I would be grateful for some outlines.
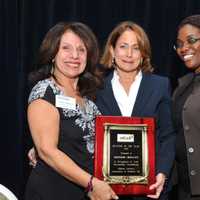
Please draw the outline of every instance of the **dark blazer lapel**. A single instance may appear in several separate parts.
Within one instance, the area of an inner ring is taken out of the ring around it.
[[[114,93],[113,93],[111,81],[113,76],[113,72],[111,72],[108,76],[105,81],[105,87],[104,92],[102,97],[106,104],[107,105],[109,106],[110,115],[119,116],[121,116],[121,112],[119,107],[114,96]]]
[[[152,94],[153,90],[152,89],[150,78],[152,76],[144,73],[142,74],[142,78],[138,93],[136,99],[132,114],[132,116],[139,116],[143,115],[143,109],[145,109],[145,105],[148,100]]]
[[[179,79],[179,83],[178,87],[175,91],[173,95],[173,99],[177,98],[177,97],[182,95],[182,94],[185,90],[188,85],[190,84],[193,79],[194,75],[193,73],[190,73],[188,74],[183,77]]]

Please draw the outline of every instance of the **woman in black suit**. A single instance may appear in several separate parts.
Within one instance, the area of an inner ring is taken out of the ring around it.
[[[163,189],[170,172],[174,157],[174,148],[175,136],[172,124],[171,113],[171,108],[170,87],[168,79],[163,77],[152,74],[153,69],[150,62],[151,54],[150,44],[147,36],[143,29],[138,25],[130,21],[125,21],[116,26],[110,34],[107,41],[103,55],[101,60],[101,64],[110,71],[105,79],[104,88],[97,93],[96,103],[102,115],[124,116],[155,117],[157,125],[156,136],[157,148],[156,161],[157,159],[156,168],[156,180],[155,184],[151,185],[150,189],[156,189],[156,195],[149,195],[150,198],[159,198]],[[129,197],[126,199],[147,199],[147,197]],[[161,199],[167,199],[167,194],[163,194]]]
[[[173,100],[174,100],[173,107],[174,118],[175,126],[177,131],[176,150],[176,163],[178,178],[178,199],[183,200],[200,200],[200,164],[199,160],[200,148],[200,125],[199,121],[200,107],[200,43],[200,15],[194,15],[186,18],[182,21],[178,27],[176,44],[175,47],[178,54],[181,59],[184,63],[187,68],[192,71],[186,75],[179,80],[179,84],[177,88],[174,93]]]

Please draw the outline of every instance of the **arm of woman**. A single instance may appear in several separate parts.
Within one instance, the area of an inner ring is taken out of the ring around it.
[[[38,99],[29,104],[28,109],[28,121],[33,140],[40,158],[60,174],[69,180],[85,188],[86,188],[90,179],[91,175],[82,169],[69,157],[63,152],[57,148],[59,135],[59,113],[57,109],[49,103],[42,99]],[[112,190],[108,184],[95,178],[94,177],[93,184],[94,190],[90,194],[91,199],[107,199],[106,194],[111,196],[116,197],[115,193]]]
[[[165,81],[163,81],[163,97],[158,107],[158,118],[157,122],[158,130],[158,148],[157,169],[157,173],[163,173],[168,177],[170,173],[173,163],[175,155],[175,140],[176,136],[173,124],[172,117],[172,106],[171,89],[170,84],[168,79],[165,79]]]
[[[59,114],[57,109],[53,106],[44,100],[40,99],[32,102],[28,107],[28,121],[33,140],[35,144],[39,157],[50,166],[65,177],[70,180],[86,188],[90,175],[83,170],[77,165],[65,154],[57,148],[58,143],[59,131]]]
[[[163,92],[161,101],[159,102],[158,109],[157,127],[158,131],[157,146],[158,146],[157,161],[157,170],[156,183],[151,186],[150,189],[156,189],[156,194],[154,195],[148,195],[148,197],[153,198],[159,198],[160,195],[164,187],[165,182],[168,177],[173,164],[175,153],[175,132],[173,126],[171,109],[172,105],[171,94],[171,88],[169,82],[168,78],[164,79],[162,83],[162,88],[160,85],[160,89],[161,87]]]

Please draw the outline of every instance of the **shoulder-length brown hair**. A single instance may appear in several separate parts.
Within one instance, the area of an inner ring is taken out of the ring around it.
[[[60,22],[50,29],[47,33],[40,47],[38,58],[37,67],[36,71],[32,72],[29,77],[29,79],[32,83],[52,76],[52,66],[53,68],[52,62],[56,55],[59,49],[61,39],[64,33],[69,30],[76,34],[83,42],[87,50],[87,62],[86,67],[83,73],[79,76],[78,87],[79,91],[82,96],[86,96],[94,98],[97,87],[101,84],[100,78],[100,74],[97,69],[97,64],[99,60],[99,50],[98,43],[96,37],[90,28],[86,25],[82,23],[78,22]]]
[[[115,48],[118,38],[127,30],[133,30],[136,35],[138,43],[141,53],[143,60],[143,61],[141,64],[141,70],[144,72],[152,72],[153,70],[153,68],[151,64],[151,49],[149,40],[147,35],[143,29],[142,27],[141,27],[137,24],[131,21],[125,21],[123,22],[122,22],[115,27],[110,34],[107,40],[103,54],[100,61],[101,64],[108,68],[111,68],[112,66],[112,57],[111,50],[110,52],[111,47]]]

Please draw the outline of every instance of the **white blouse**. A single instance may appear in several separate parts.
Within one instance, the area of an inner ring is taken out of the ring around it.
[[[116,70],[115,69],[111,82],[114,95],[115,98],[120,109],[122,116],[131,116],[134,106],[139,89],[140,84],[142,79],[142,73],[143,72],[139,71],[135,78],[135,80],[131,85],[128,96],[125,90],[121,84],[119,80],[119,75],[118,75]]]

